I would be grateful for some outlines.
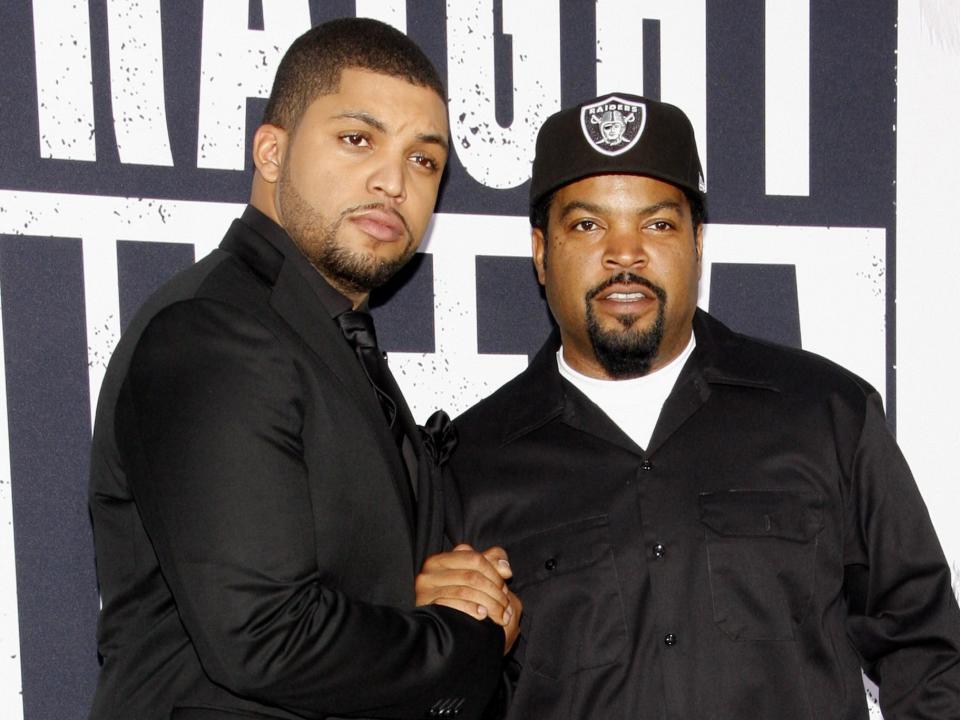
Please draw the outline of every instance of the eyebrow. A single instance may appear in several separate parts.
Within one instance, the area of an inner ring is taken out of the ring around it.
[[[596,214],[601,214],[609,210],[607,207],[589,202],[573,200],[563,205],[560,209],[560,217],[564,217],[569,213],[575,210],[583,210],[589,213]],[[640,208],[634,212],[636,215],[643,216],[669,209],[682,214],[682,204],[673,200],[665,200]]]
[[[371,127],[381,132],[386,132],[386,126],[378,119],[369,113],[362,111],[344,111],[333,116],[333,119],[351,119],[358,120]]]
[[[436,134],[418,134],[416,139],[420,142],[435,144],[441,147],[445,153],[449,154],[449,148],[448,141],[442,135]]]
[[[674,200],[666,200],[652,204],[637,211],[637,214],[642,215],[649,215],[664,210],[673,210],[681,214],[683,207],[681,203]]]
[[[333,119],[353,119],[361,122],[382,133],[388,133],[386,125],[376,117],[365,111],[344,111],[333,116]],[[416,135],[416,140],[420,142],[439,145],[445,152],[449,152],[448,140],[440,134],[432,133],[421,133]]]
[[[596,214],[602,214],[604,211],[604,207],[602,206],[587,202],[574,200],[564,204],[560,209],[560,218],[564,217],[571,212],[575,210],[583,210],[589,213]]]

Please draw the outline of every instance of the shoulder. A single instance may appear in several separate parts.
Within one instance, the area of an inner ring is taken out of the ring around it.
[[[857,374],[822,356],[807,350],[786,346],[734,332],[718,321],[705,313],[699,313],[695,326],[697,349],[694,356],[706,380],[712,384],[740,384],[761,386],[785,394],[813,399],[837,395],[856,402],[877,394],[873,386]]]
[[[133,319],[126,333],[136,333],[167,308],[185,302],[206,300],[247,310],[267,304],[272,289],[263,278],[252,271],[249,266],[233,255],[220,249],[216,249],[194,265],[173,276],[152,295],[147,300]]]
[[[505,417],[505,413],[510,413],[515,408],[524,392],[529,387],[531,371],[529,367],[521,373],[484,398],[455,418],[455,425],[461,429],[469,429],[472,433],[485,428],[492,429],[502,427]]]
[[[825,357],[806,350],[781,346],[754,339],[755,349],[750,354],[765,366],[781,388],[786,392],[823,397],[833,395],[838,395],[860,403],[867,398],[878,394],[875,388],[861,376]]]
[[[459,416],[454,421],[464,446],[481,450],[502,445],[514,438],[544,425],[562,413],[564,399],[561,379],[557,370],[556,357],[559,342],[557,338],[551,336],[525,370]]]
[[[492,393],[478,402],[456,418],[455,421],[458,427],[478,428],[485,426],[502,427],[509,413],[513,412],[520,404],[542,396],[537,389],[544,379],[544,369],[530,365],[519,374],[501,386]]]
[[[215,351],[220,345],[199,342],[201,338],[215,336],[237,348],[245,346],[248,352],[253,352],[274,335],[268,330],[271,314],[268,310],[270,288],[234,256],[218,249],[196,263],[173,276],[148,298],[126,327],[113,353],[104,378],[101,399],[114,393],[127,375],[135,355],[141,361],[160,350],[196,359],[202,352]]]

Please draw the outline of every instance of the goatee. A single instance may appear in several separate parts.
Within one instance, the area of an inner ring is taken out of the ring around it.
[[[285,230],[311,264],[342,294],[366,294],[385,283],[404,266],[416,250],[414,241],[404,218],[397,214],[404,225],[406,245],[401,255],[394,258],[380,258],[373,255],[351,251],[338,242],[338,236],[344,222],[350,215],[359,211],[384,208],[383,203],[372,203],[351,207],[345,210],[332,222],[328,223],[324,217],[301,196],[285,175],[280,180],[279,206]]]
[[[639,275],[626,272],[609,279],[586,294],[586,318],[588,335],[598,362],[611,377],[617,379],[629,379],[646,375],[658,353],[663,336],[665,308],[667,300],[666,291]],[[646,329],[633,329],[638,316],[634,314],[621,315],[616,318],[622,326],[621,331],[602,328],[593,310],[592,299],[614,284],[642,285],[652,291],[658,300],[657,315],[652,325]]]

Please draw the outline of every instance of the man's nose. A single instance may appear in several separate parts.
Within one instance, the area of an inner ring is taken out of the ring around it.
[[[608,230],[604,238],[606,244],[603,259],[604,266],[608,268],[633,268],[646,266],[648,259],[645,240],[642,233],[638,228],[628,225],[613,225]]]
[[[383,195],[389,197],[398,203],[402,203],[406,196],[404,158],[383,157],[375,166],[368,179],[368,189],[372,194]]]

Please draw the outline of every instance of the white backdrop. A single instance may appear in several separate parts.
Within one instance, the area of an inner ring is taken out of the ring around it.
[[[960,267],[960,227],[955,220],[957,201],[960,196],[960,138],[956,122],[960,109],[960,3],[949,0],[908,0],[900,3],[899,24],[897,149],[897,340],[898,440],[916,476],[953,569],[955,592],[960,578],[960,504],[960,425],[955,416],[960,403],[960,387],[951,380],[960,358],[960,336],[951,320],[957,301],[957,271]]]

